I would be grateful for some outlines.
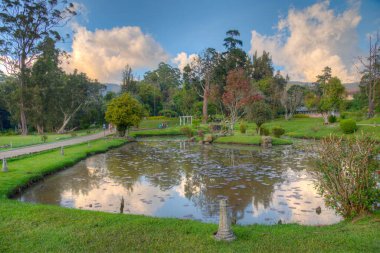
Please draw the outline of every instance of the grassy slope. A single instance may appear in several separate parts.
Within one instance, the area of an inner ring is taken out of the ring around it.
[[[236,136],[230,136],[220,137],[214,141],[217,143],[236,144],[255,145],[260,145],[261,143],[261,136],[250,136],[242,135],[238,135]],[[288,145],[292,144],[292,141],[290,140],[283,139],[272,137],[272,144],[275,145]]]
[[[41,179],[44,175],[55,171],[61,168],[73,165],[78,161],[86,157],[87,155],[105,151],[110,148],[122,145],[126,141],[121,139],[103,139],[90,142],[90,147],[87,143],[65,148],[64,156],[60,155],[60,149],[45,152],[37,154],[14,159],[8,161],[9,172],[0,174],[0,199],[12,193],[12,191],[20,187],[24,186],[30,181]]]
[[[32,145],[38,144],[42,144],[41,135],[30,135],[24,136],[20,135],[8,136],[0,135],[0,146],[6,145],[10,145],[11,142],[12,144],[13,149],[14,148]],[[47,143],[62,140],[73,138],[74,137],[70,134],[53,134],[49,133],[51,134],[45,134],[48,136]],[[78,131],[74,132],[78,135],[76,137],[80,136],[84,136],[90,134],[93,134],[98,132],[102,130],[99,129],[95,129],[97,130],[91,130],[91,132],[89,133],[85,130]],[[10,148],[0,148],[0,151],[6,150]]]
[[[135,215],[124,215],[69,209],[54,206],[35,204],[27,204],[4,198],[15,189],[31,180],[39,178],[43,175],[72,164],[89,154],[106,150],[110,147],[120,145],[125,142],[121,140],[99,140],[91,143],[89,148],[86,143],[65,149],[65,156],[60,156],[57,150],[9,161],[10,172],[0,174],[0,252],[100,252],[116,252],[129,251],[158,252],[179,251],[188,252],[192,251],[201,252],[292,252],[319,251],[344,252],[352,251],[363,252],[378,252],[380,248],[380,213],[354,223],[344,222],[331,226],[318,227],[294,225],[282,225],[266,226],[262,225],[242,226],[234,226],[234,231],[239,239],[232,243],[216,242],[212,236],[218,227],[214,224],[207,224],[187,220],[154,218]]]
[[[288,121],[281,119],[272,121],[268,123],[264,124],[264,126],[270,129],[275,126],[281,126],[286,130],[285,135],[296,138],[313,138],[318,139],[322,138],[331,134],[340,135],[346,135],[340,130],[339,123],[332,124],[328,125],[323,125],[323,119],[319,118],[305,118],[303,119],[293,119]],[[375,140],[380,141],[380,127],[366,126],[358,126],[358,130],[356,134],[366,133],[372,136]],[[255,128],[253,124],[249,127]]]

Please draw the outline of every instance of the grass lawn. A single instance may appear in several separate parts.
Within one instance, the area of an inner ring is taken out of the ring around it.
[[[343,133],[340,129],[339,123],[337,123],[326,125],[323,124],[323,119],[319,118],[306,118],[296,119],[296,118],[288,121],[281,119],[274,120],[268,123],[264,124],[264,126],[270,129],[276,126],[281,126],[286,130],[285,135],[295,138],[311,138],[320,139],[327,136],[331,134],[341,136],[350,136]],[[380,141],[380,127],[368,126],[358,126],[358,131],[354,134],[359,134],[363,133],[368,134],[374,138],[375,140]],[[254,124],[249,124],[251,129],[255,128]]]
[[[229,136],[221,137],[217,138],[214,142],[216,143],[235,144],[255,145],[260,145],[261,143],[261,136],[252,136],[242,135],[238,135],[236,136]],[[272,138],[272,144],[275,145],[288,145],[292,144],[292,141],[290,140],[273,137]]]
[[[380,118],[379,116],[375,116],[374,118],[363,120],[357,123],[362,124],[380,124]]]
[[[129,134],[130,136],[135,137],[143,137],[162,136],[168,136],[183,135],[180,130],[180,127],[167,127],[169,128],[161,129],[142,130],[135,131],[131,131]]]
[[[169,126],[167,127],[172,127],[179,126],[179,118],[166,118],[168,119],[152,120],[142,120],[139,126],[139,129],[156,129],[158,128],[160,124],[165,123]]]
[[[14,135],[10,136],[0,135],[0,147],[6,145],[11,145],[11,143],[13,148],[15,148],[39,144],[43,144],[43,141],[41,139],[41,135],[29,135],[25,136],[19,135]],[[46,134],[48,138],[46,141],[46,143],[69,139],[74,137],[83,136],[96,133],[102,131],[101,129],[93,129],[89,131],[91,132],[87,132],[87,130],[83,130],[72,132],[76,134],[76,136],[72,136],[72,133],[64,134],[54,134],[50,133]],[[0,151],[9,150],[10,148],[8,147],[6,148],[0,148]]]
[[[27,156],[9,161],[10,172],[0,174],[0,252],[141,252],[314,252],[318,251],[341,252],[380,252],[380,212],[355,222],[342,222],[338,224],[329,226],[304,226],[292,224],[267,226],[263,225],[237,226],[232,227],[238,239],[231,243],[219,242],[215,241],[212,235],[217,229],[217,224],[207,224],[190,220],[155,218],[136,215],[114,214],[64,208],[56,206],[24,203],[7,199],[10,194],[20,187],[27,185],[30,181],[41,179],[43,175],[71,165],[90,154],[103,151],[123,144],[125,140],[113,139],[92,141],[90,148],[85,144],[76,145],[65,149],[65,156],[60,156],[58,150]]]

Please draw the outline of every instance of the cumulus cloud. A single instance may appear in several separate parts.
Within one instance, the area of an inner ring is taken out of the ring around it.
[[[268,36],[262,35],[255,31],[252,31],[251,46],[251,54],[257,50],[259,54],[264,50],[271,53],[274,64],[284,67],[284,72],[288,74],[292,80],[308,81],[312,82],[325,66],[330,66],[334,75],[338,76],[343,82],[353,82],[358,80],[358,75],[354,64],[355,60],[360,54],[358,43],[357,27],[361,19],[359,12],[359,4],[352,1],[350,7],[343,12],[336,14],[333,10],[329,8],[329,1],[324,1],[313,5],[303,10],[290,9],[287,16],[279,20],[276,33],[272,36]]]
[[[184,67],[187,65],[192,63],[195,62],[198,57],[198,55],[197,54],[193,54],[187,55],[188,54],[184,52],[180,52],[182,53],[177,54],[177,56],[173,59],[172,60],[173,63],[177,65],[181,72],[182,72]]]
[[[71,72],[75,69],[87,73],[89,77],[97,79],[102,82],[108,82],[119,83],[121,79],[121,73],[123,69],[127,64],[134,69],[153,68],[157,66],[160,61],[167,61],[169,57],[162,47],[149,35],[143,33],[139,27],[134,27],[130,26],[124,27],[118,27],[107,30],[102,30],[98,29],[93,32],[79,25],[74,25],[74,33],[72,47],[72,51],[69,52],[70,56],[69,64],[65,63],[63,67],[67,71]]]

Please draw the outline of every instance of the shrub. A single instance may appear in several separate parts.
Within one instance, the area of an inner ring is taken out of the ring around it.
[[[41,135],[41,141],[44,143],[47,141],[48,137],[47,135]]]
[[[263,127],[261,127],[257,130],[261,136],[269,136],[270,134],[269,128],[268,130],[267,128],[262,126]]]
[[[321,129],[319,128],[321,127],[315,126],[311,128],[312,131],[316,133],[317,132]]]
[[[272,118],[272,110],[270,106],[266,103],[262,101],[260,101],[252,103],[252,105],[247,107],[247,113],[248,119],[251,119],[257,126],[257,130],[259,130],[264,123],[268,121]]]
[[[366,213],[371,211],[375,202],[380,196],[380,190],[376,188],[375,176],[375,172],[378,167],[378,163],[375,158],[377,154],[376,146],[376,142],[369,137],[363,136],[355,136],[348,138],[334,136],[330,136],[322,140],[316,150],[318,156],[315,169],[317,181],[317,189],[322,194],[326,201],[326,205],[333,208],[338,213],[344,217],[349,218]]]
[[[243,134],[245,134],[247,129],[247,126],[245,122],[241,122],[240,125],[239,129],[240,127],[240,132]]]
[[[285,129],[280,126],[276,126],[272,128],[272,132],[274,136],[278,138],[282,136],[285,132]]]
[[[340,118],[343,119],[352,119],[356,121],[360,121],[364,119],[365,118],[365,114],[359,111],[357,112],[345,112],[341,114]]]
[[[201,120],[200,119],[196,119],[192,121],[192,123],[193,127],[198,128],[200,126],[201,122]]]
[[[202,138],[204,135],[204,131],[200,129],[197,131],[197,135]]]
[[[292,117],[295,118],[310,118],[310,116],[306,114],[296,114]]]
[[[185,126],[181,128],[180,131],[181,133],[190,138],[191,137],[193,136],[193,132],[192,128],[188,126]]]
[[[72,132],[70,135],[72,136],[70,137],[76,137],[77,135],[77,133],[76,132]]]
[[[146,117],[147,120],[164,120],[169,119],[167,117],[163,116],[149,116],[151,117]]]
[[[161,116],[170,117],[168,118],[175,117],[178,115],[177,112],[170,110],[165,109],[158,112],[160,113],[157,113]]]
[[[351,119],[340,120],[340,127],[341,129],[345,134],[349,134],[354,133],[357,129],[356,121]]]
[[[337,119],[335,115],[329,115],[328,118],[328,122],[330,123],[334,123],[338,120]]]

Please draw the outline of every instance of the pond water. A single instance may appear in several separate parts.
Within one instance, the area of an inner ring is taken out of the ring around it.
[[[211,145],[202,145],[178,141],[174,142],[158,141],[144,141],[129,144],[117,149],[90,157],[70,168],[48,177],[28,189],[16,198],[22,201],[58,205],[66,207],[109,212],[139,214],[162,217],[173,217],[200,220],[206,222],[218,222],[218,205],[220,198],[227,198],[233,221],[239,224],[277,224],[280,219],[282,223],[295,223],[313,225],[323,225],[335,223],[341,220],[333,211],[325,207],[323,199],[319,196],[314,188],[314,180],[308,169],[312,165],[310,156],[301,149],[290,146],[273,147],[265,150],[259,147]]]

